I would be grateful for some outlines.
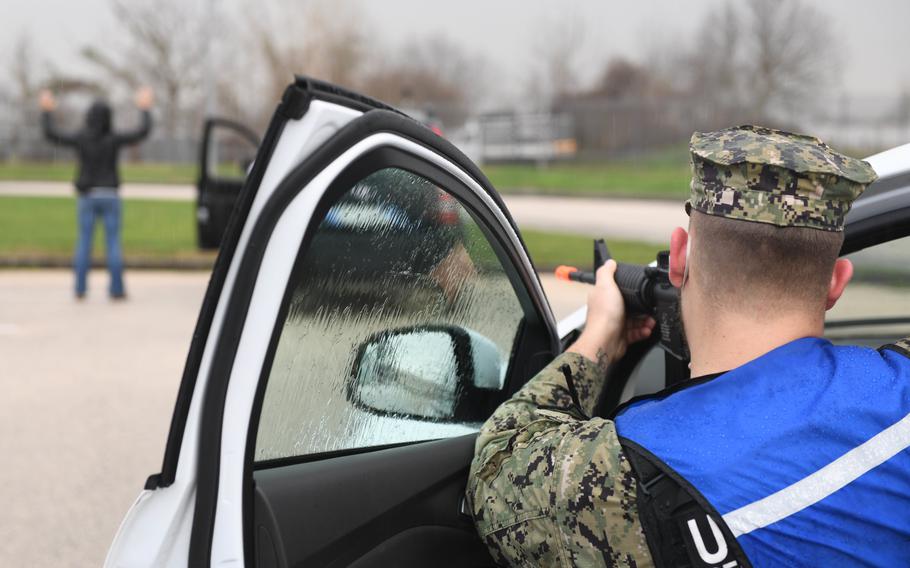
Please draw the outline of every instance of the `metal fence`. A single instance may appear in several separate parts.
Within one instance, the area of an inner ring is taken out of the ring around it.
[[[507,112],[484,114],[467,120],[458,129],[446,129],[445,135],[476,162],[530,161],[540,163],[577,158],[598,159],[646,153],[670,145],[684,145],[693,131],[714,129],[730,125],[738,120],[724,115],[707,104],[694,104],[689,100],[664,99],[659,101],[638,100],[624,101],[578,100],[565,103],[554,112]],[[910,142],[910,122],[879,118],[847,121],[829,117],[805,115],[792,126],[819,136],[837,146],[867,150],[891,147]],[[28,128],[0,123],[0,162],[17,161],[68,162],[75,159],[71,151],[51,144],[42,138],[37,117],[29,117]],[[128,161],[183,163],[194,163],[198,160],[199,136],[165,137],[159,131],[142,143],[123,150],[122,159]]]
[[[135,146],[123,148],[121,159],[128,161],[183,163],[193,163],[197,161],[199,149],[199,138],[171,138],[153,137]],[[38,133],[14,136],[0,132],[0,162],[16,161],[67,162],[74,160],[74,155],[69,149],[51,144]]]
[[[486,114],[467,121],[463,127],[452,134],[452,141],[476,162],[507,162],[528,161],[540,163],[573,158],[577,149],[574,122],[570,115],[563,113],[531,112],[507,112]]]

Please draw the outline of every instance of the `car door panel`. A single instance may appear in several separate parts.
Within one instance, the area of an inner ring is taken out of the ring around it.
[[[221,463],[217,468],[209,461],[209,475],[200,467],[200,491],[197,497],[197,520],[200,512],[210,510],[212,502],[206,501],[202,489],[209,481],[222,494],[221,501],[235,503],[242,491],[244,452],[239,440],[245,440],[252,405],[250,384],[255,385],[260,378],[259,371],[264,365],[272,326],[281,319],[277,313],[299,242],[306,241],[304,230],[308,219],[324,214],[328,205],[323,203],[320,210],[316,191],[301,191],[302,187],[323,189],[368,148],[397,145],[416,155],[423,154],[432,160],[432,154],[407,140],[400,140],[388,134],[377,133],[343,152],[326,167],[319,159],[323,152],[332,152],[334,144],[345,139],[336,138],[286,178],[263,209],[256,227],[251,233],[246,254],[241,264],[220,343],[213,358],[211,377],[231,379],[214,381],[207,391],[203,418],[201,453],[208,458],[218,453]],[[473,193],[477,211],[489,206],[481,194]],[[212,528],[214,537],[231,540],[230,531]],[[526,266],[523,275],[526,282],[540,284]],[[220,436],[222,444],[205,452],[206,443]],[[519,246],[515,232],[499,237],[510,240],[513,247]],[[222,517],[237,514],[229,507],[218,507]],[[234,520],[223,518],[224,526],[238,526]],[[535,309],[541,309],[542,292],[535,300]],[[257,278],[260,273],[269,273],[269,280]],[[216,540],[212,547],[222,546]],[[394,118],[383,114],[379,118]],[[218,469],[222,475],[218,482]]]
[[[206,120],[203,127],[203,135],[200,150],[196,208],[197,224],[197,243],[201,249],[217,249],[220,244],[233,210],[244,184],[244,180],[256,150],[260,143],[257,135],[244,125],[227,119],[213,117]]]
[[[309,95],[297,85],[291,85],[287,90],[269,126],[224,235],[195,327],[170,426],[161,472],[150,476],[146,483],[146,490],[169,487],[176,479],[178,463],[193,477],[196,452],[195,444],[185,452],[183,443],[185,435],[194,444],[196,431],[186,431],[197,428],[198,415],[215,344],[222,329],[227,305],[239,271],[241,258],[248,244],[253,224],[270,196],[287,172],[350,120],[360,115],[361,111],[345,107],[309,101]],[[191,418],[191,409],[198,413]]]
[[[529,316],[522,329],[522,337],[506,395],[553,356],[558,346],[553,318],[518,233],[499,199],[473,165],[445,141],[411,121],[392,112],[373,110],[350,121],[277,182],[270,172],[283,170],[275,164],[295,153],[293,148],[282,149],[286,138],[281,137],[243,227],[238,248],[244,255],[233,262],[228,277],[235,276],[222,312],[223,319],[214,349],[203,358],[203,369],[210,360],[200,422],[198,480],[190,553],[191,565],[238,561],[245,557],[249,565],[254,558],[252,518],[257,500],[251,477],[252,454],[262,395],[262,378],[268,375],[268,359],[274,351],[280,321],[279,308],[289,292],[288,283],[297,249],[307,244],[310,219],[323,217],[329,205],[319,200],[327,194],[329,184],[372,150],[411,169],[430,168],[448,183],[466,188],[459,197],[464,205],[483,218],[497,248],[512,259],[509,269],[527,292],[522,298]],[[470,531],[432,529],[440,547],[446,542],[463,543]],[[463,489],[470,453],[454,453],[462,466],[459,478],[448,486]],[[375,549],[380,556],[412,540],[397,532],[386,545]],[[415,443],[414,456],[437,451]],[[288,545],[270,532],[263,539]],[[430,525],[423,529],[409,528],[411,535],[424,534]],[[355,518],[361,513],[351,508],[344,513]],[[439,509],[437,516],[444,519],[447,513]],[[425,468],[418,475],[431,475]],[[274,191],[262,192],[270,184]]]
[[[106,565],[166,566],[251,565],[283,562],[288,541],[281,533],[297,536],[320,526],[321,518],[299,519],[306,525],[285,524],[254,530],[254,517],[292,524],[282,515],[267,514],[280,499],[270,495],[274,487],[266,481],[257,489],[253,458],[268,357],[274,353],[281,306],[300,247],[307,242],[310,219],[326,214],[319,197],[337,176],[371,148],[408,169],[428,168],[446,184],[457,185],[464,203],[479,220],[498,255],[508,259],[509,279],[522,290],[521,303],[525,310],[502,398],[507,395],[552,358],[558,347],[553,318],[525,248],[502,201],[476,167],[442,138],[377,102],[316,82],[300,79],[288,89],[266,133],[225,235],[194,333],[175,408],[161,473],[150,476],[143,492],[127,516],[109,552]],[[346,464],[358,454],[366,471],[384,472],[359,498],[336,510],[339,517],[361,524],[361,505],[386,491],[399,502],[382,515],[380,538],[369,539],[371,550],[356,544],[362,533],[322,536],[321,555],[309,564],[349,564],[356,549],[360,565],[390,565],[390,557],[421,565],[435,562],[434,551],[443,551],[456,562],[474,557],[481,566],[488,560],[471,523],[459,517],[458,502],[465,485],[472,444],[470,436],[457,441],[448,440],[319,456],[321,467],[329,468],[323,480],[343,478]],[[280,471],[297,473],[283,479],[300,483],[302,492],[320,493],[319,485],[308,486],[305,472],[269,465],[271,480]],[[337,495],[359,494],[353,477],[349,486],[337,485]],[[386,469],[389,454],[397,459],[392,470]],[[401,486],[408,475],[417,481]],[[337,160],[348,151],[350,159]]]
[[[268,553],[262,539],[276,543],[274,556],[279,567],[304,566],[490,566],[494,564],[477,536],[470,518],[461,511],[468,464],[473,453],[474,435],[354,454],[327,460],[322,459],[255,470],[255,528],[259,554]]]
[[[222,240],[192,337],[171,420],[161,470],[147,478],[143,491],[128,512],[116,534],[105,561],[105,566],[173,566],[204,565],[190,561],[189,554],[192,527],[194,522],[202,406],[214,348],[222,329],[228,300],[236,278],[240,260],[247,243],[251,220],[255,219],[257,208],[287,171],[314,147],[310,143],[313,123],[319,123],[321,129],[332,122],[318,113],[305,114],[313,98],[296,83],[287,89],[266,132]],[[336,105],[334,109],[325,105],[320,112],[333,115],[338,126],[361,112]],[[284,136],[286,127],[297,128],[296,137]]]

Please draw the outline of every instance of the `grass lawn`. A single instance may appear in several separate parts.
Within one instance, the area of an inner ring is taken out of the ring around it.
[[[624,197],[678,199],[687,196],[690,177],[688,165],[669,162],[639,163],[611,162],[594,164],[559,164],[541,168],[531,165],[489,165],[482,168],[493,184],[501,193],[527,193],[595,197]]]
[[[74,198],[31,197],[0,197],[0,256],[13,257],[43,256],[68,257],[73,251],[76,231]],[[198,251],[195,238],[194,205],[190,202],[139,200],[124,200],[124,249],[126,257],[144,257],[158,259],[181,259],[212,258],[212,254]],[[528,230],[522,233],[535,264],[542,270],[550,270],[560,264],[574,265],[584,270],[590,269],[592,261],[592,239],[579,236]],[[610,250],[617,259],[625,262],[644,263],[653,260],[658,246],[639,242],[609,241]],[[96,229],[94,254],[99,257],[103,252],[103,237],[100,225]]]
[[[194,184],[196,179],[196,164],[164,163],[130,163],[124,162],[121,166],[122,181],[136,183]],[[71,182],[74,178],[75,165],[71,162],[37,163],[29,162],[0,162],[0,180],[9,181],[60,181]]]
[[[590,271],[593,266],[593,239],[582,236],[531,230],[522,230],[522,234],[532,259],[539,271],[550,270],[561,264],[574,266],[584,271]],[[617,261],[638,264],[645,264],[655,260],[657,252],[662,249],[659,245],[634,241],[608,240],[607,242],[610,252]]]
[[[640,161],[622,161],[587,163],[555,164],[547,167],[539,167],[533,164],[489,164],[482,169],[501,193],[534,193],[555,195],[636,197],[678,199],[687,195],[689,176],[687,161],[674,153],[657,155]],[[195,184],[196,168],[193,164],[123,163],[121,169],[124,182],[141,183]],[[0,162],[0,180],[69,181],[73,179],[74,167],[72,163],[61,162],[49,163]]]
[[[74,247],[76,230],[75,198],[34,197],[0,197],[0,255],[11,256],[41,255],[52,256],[71,255]],[[189,202],[138,200],[125,200],[123,207],[124,219],[123,244],[126,255],[162,258],[170,257],[185,258],[201,256],[196,247],[193,204]],[[94,245],[96,256],[103,252],[103,235],[101,225],[97,224]]]

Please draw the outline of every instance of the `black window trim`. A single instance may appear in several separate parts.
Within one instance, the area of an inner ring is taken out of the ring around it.
[[[244,184],[225,232],[198,315],[177,394],[169,429],[160,473],[150,475],[143,486],[146,491],[169,487],[175,480],[185,429],[205,347],[207,343],[218,304],[241,236],[241,232],[273,152],[287,122],[301,118],[307,109],[311,95],[296,85],[291,85],[286,89],[257,152],[253,167]]]
[[[210,563],[219,478],[221,433],[228,380],[260,263],[275,223],[291,200],[306,184],[300,180],[311,179],[358,141],[377,133],[388,132],[420,145],[443,157],[466,173],[484,190],[504,214],[526,257],[527,250],[512,219],[499,196],[473,163],[451,144],[416,122],[392,111],[372,110],[353,120],[294,169],[278,186],[265,205],[256,222],[238,270],[220,335],[217,341],[202,404],[196,490],[196,503],[191,533],[189,559],[190,565],[205,565]],[[523,287],[530,292],[540,287],[532,264],[525,265],[507,232],[498,219],[484,205],[475,212],[502,242],[514,267],[518,269]],[[548,336],[550,353],[558,353],[559,341],[546,298],[532,292],[530,298],[540,319],[537,331]],[[527,316],[520,332],[523,340],[526,334],[531,333],[532,323]],[[248,499],[244,498],[244,518],[248,517]],[[482,204],[481,199],[470,189],[470,194]],[[247,560],[251,561],[251,549],[247,547]],[[261,400],[255,400],[254,404],[261,405]],[[245,480],[250,478],[245,471]]]
[[[375,108],[398,112],[379,101],[322,81],[303,76],[295,76],[295,82],[286,88],[271,120],[256,155],[251,172],[244,183],[222,241],[200,309],[181,379],[170,424],[160,473],[150,475],[143,486],[146,491],[169,487],[175,480],[187,420],[203,356],[219,301],[245,224],[257,192],[276,145],[288,121],[301,119],[307,111],[311,102],[317,99],[365,112]],[[468,161],[461,166],[474,178],[488,183],[478,168]],[[495,195],[497,201],[501,206],[501,200]]]

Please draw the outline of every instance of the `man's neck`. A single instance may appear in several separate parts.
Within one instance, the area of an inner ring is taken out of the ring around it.
[[[691,356],[690,371],[693,378],[728,371],[740,366],[794,340],[806,337],[821,336],[824,328],[823,319],[812,318],[802,314],[798,316],[783,317],[765,321],[756,321],[740,315],[728,315],[723,317],[699,318],[703,323],[699,325],[687,325],[686,328]]]

